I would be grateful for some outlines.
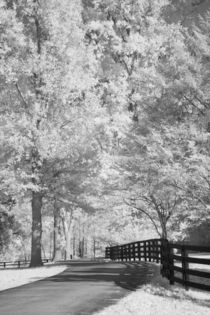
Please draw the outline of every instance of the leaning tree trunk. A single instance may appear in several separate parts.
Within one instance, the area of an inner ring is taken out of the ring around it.
[[[42,225],[41,213],[42,205],[42,194],[39,192],[32,192],[32,233],[31,254],[31,258],[30,267],[33,267],[40,266],[44,263],[42,263],[41,252],[41,245]]]

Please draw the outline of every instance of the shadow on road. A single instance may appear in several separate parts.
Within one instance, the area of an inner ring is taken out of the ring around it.
[[[47,279],[47,281],[60,282],[98,282],[114,282],[118,286],[124,289],[131,291],[135,290],[136,288],[149,282],[154,274],[154,268],[150,265],[143,262],[133,263],[112,263],[114,262],[106,263],[90,263],[92,262],[80,263],[73,262],[69,264],[69,268],[62,273]]]
[[[1,293],[0,313],[6,315],[35,315],[39,314],[50,315],[54,314],[65,315],[90,315],[109,306],[114,304],[119,300],[138,287],[149,282],[152,277],[154,272],[153,265],[142,262],[135,263],[133,262],[126,263],[104,262],[73,261],[63,263],[69,267],[63,272],[57,275],[39,281],[6,291]]]

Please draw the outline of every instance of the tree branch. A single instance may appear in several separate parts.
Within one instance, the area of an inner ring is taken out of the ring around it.
[[[203,101],[196,95],[193,96],[195,97],[198,102],[199,100],[199,103],[205,107],[207,110],[209,108],[209,104]]]
[[[17,83],[16,82],[15,86],[17,90],[18,94],[22,101],[26,110],[28,110],[29,107],[28,104],[23,96],[23,95]]]
[[[69,124],[75,121],[76,119],[72,120],[68,120],[63,123],[60,127],[60,129],[62,129],[68,125]]]
[[[204,201],[199,197],[195,195],[194,194],[189,188],[187,189],[184,188],[180,186],[175,182],[173,183],[175,184],[171,183],[170,184],[170,185],[181,190],[186,192],[187,193],[191,194],[192,197],[196,199],[206,208],[206,205]]]
[[[146,215],[150,220],[154,226],[156,231],[161,238],[161,233],[159,232],[158,227],[151,215],[145,210],[132,204],[129,204],[125,199],[124,201],[125,203],[130,206],[138,210]]]
[[[204,112],[199,108],[198,108],[194,102],[186,96],[183,97],[194,107],[204,116],[205,116]]]

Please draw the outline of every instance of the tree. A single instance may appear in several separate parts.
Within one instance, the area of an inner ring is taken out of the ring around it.
[[[56,1],[51,1],[41,4],[37,1],[23,1],[7,8],[3,1],[1,9],[7,17],[5,24],[8,23],[7,31],[9,32],[9,17],[12,16],[14,21],[14,33],[17,38],[18,45],[10,49],[10,54],[7,49],[2,65],[2,82],[3,88],[2,99],[3,103],[2,118],[5,123],[3,130],[4,140],[11,152],[7,163],[14,172],[17,179],[21,184],[21,188],[31,194],[32,220],[32,245],[31,266],[41,265],[41,233],[42,229],[41,222],[41,213],[44,195],[47,189],[46,181],[47,172],[53,163],[71,158],[76,154],[77,136],[74,130],[75,126],[80,130],[79,134],[84,133],[87,126],[84,122],[84,112],[89,113],[94,105],[93,99],[90,89],[94,81],[91,76],[95,66],[87,63],[91,60],[91,51],[87,49],[83,43],[83,36],[81,12],[81,4],[76,1],[62,1],[62,6],[58,7]],[[9,39],[5,37],[5,45],[10,43]],[[6,96],[9,90],[11,97]],[[12,46],[17,42],[13,41]]]
[[[7,1],[0,0],[2,46],[0,53],[0,100],[0,192],[18,203],[22,199],[31,203],[33,222],[31,265],[41,265],[41,247],[42,213],[46,211],[48,216],[54,215],[54,255],[56,259],[59,247],[57,241],[65,235],[69,255],[70,230],[74,233],[79,223],[72,224],[75,208],[95,214],[95,209],[112,208],[117,217],[127,217],[118,223],[119,232],[130,224],[128,218],[133,222],[136,215],[141,221],[146,214],[161,237],[179,237],[196,221],[203,222],[209,215],[209,72],[209,15],[197,18],[196,13],[205,7],[205,3],[184,1],[170,1],[122,0],[109,1],[93,0],[75,1],[64,0],[60,5],[54,0],[41,3],[35,0]],[[113,223],[110,213],[105,219]],[[190,12],[189,17],[184,20],[185,12]],[[65,229],[59,228],[62,221]],[[171,231],[175,231],[177,236],[172,236]]]
[[[196,182],[197,174],[192,171],[195,161],[206,159],[207,145],[201,142],[201,138],[206,139],[203,118],[208,108],[208,76],[209,70],[206,61],[209,49],[207,34],[208,30],[208,22],[201,19],[201,25],[194,27],[188,24],[174,23],[169,20],[173,9],[170,1],[166,3],[159,1],[153,5],[151,2],[137,1],[133,5],[128,1],[102,2],[97,0],[97,9],[100,13],[97,22],[90,22],[90,29],[87,35],[89,40],[95,47],[96,51],[102,51],[103,82],[106,88],[102,100],[110,108],[113,120],[119,119],[115,113],[119,111],[118,100],[122,100],[123,108],[120,118],[125,114],[125,106],[130,110],[134,123],[126,134],[117,135],[118,141],[118,155],[115,160],[116,164],[121,167],[121,174],[127,171],[131,177],[128,187],[132,187],[147,207],[146,211],[155,224],[159,221],[163,227],[161,235],[166,236],[167,221],[172,217],[177,226],[181,221],[192,223],[193,218],[203,217],[207,207],[200,196],[199,188],[192,184],[192,180],[186,181],[183,174],[187,175],[188,180],[193,175]],[[182,182],[182,190],[173,183],[182,175],[178,183]],[[182,215],[180,213],[181,207],[186,208]],[[106,67],[109,60],[111,67]],[[193,193],[189,194],[191,185]],[[197,206],[203,204],[199,211]],[[202,149],[204,154],[200,154]],[[175,215],[171,216],[172,211]]]

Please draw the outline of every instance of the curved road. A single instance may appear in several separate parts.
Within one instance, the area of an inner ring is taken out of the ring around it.
[[[115,263],[111,262],[107,263],[85,262],[70,262],[67,269],[62,273],[52,277],[16,288],[7,290],[0,292],[0,315],[78,315],[85,315],[92,314],[96,311],[100,310],[105,307],[116,302],[116,300],[127,295],[130,291],[134,290],[139,286],[148,282],[153,275],[154,271],[152,266],[143,262],[133,263]]]

